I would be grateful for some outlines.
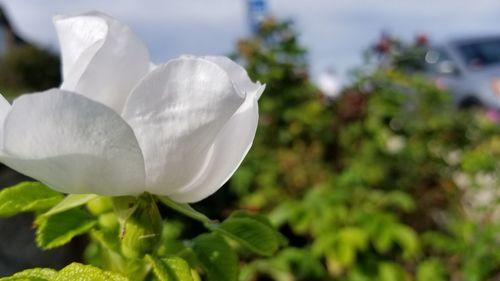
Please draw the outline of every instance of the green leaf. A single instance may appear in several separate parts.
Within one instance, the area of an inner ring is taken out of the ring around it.
[[[193,245],[192,249],[208,276],[208,281],[236,281],[238,277],[238,259],[235,252],[221,236],[215,233],[205,234],[196,237],[193,241]]]
[[[85,204],[91,200],[96,198],[100,196],[93,194],[71,194],[67,196],[62,201],[47,212],[42,215],[43,216],[47,217],[53,215],[75,208]]]
[[[267,217],[259,214],[255,214],[242,211],[236,211],[231,214],[230,218],[246,218],[258,221],[266,225],[271,228],[277,237],[279,241],[281,246],[285,246],[288,245],[288,239],[282,234],[278,231],[276,229],[275,225],[272,224],[270,219]]]
[[[181,258],[177,257],[172,257],[160,259],[147,255],[146,260],[152,265],[155,276],[161,281],[193,281],[190,268],[187,262]]]
[[[35,268],[33,269],[28,269],[21,272],[16,273],[13,275],[9,277],[0,278],[0,281],[52,281],[54,277],[55,277],[57,273],[56,271],[52,269],[42,268]]]
[[[70,280],[87,281],[129,281],[129,279],[119,274],[113,272],[105,271],[89,265],[85,265],[77,263],[72,263],[61,270],[55,277],[52,281],[66,281]]]
[[[210,229],[225,235],[239,243],[247,249],[257,254],[265,256],[269,256],[275,253],[278,249],[281,243],[281,234],[274,229],[266,218],[238,212],[230,217],[220,224],[209,225]]]
[[[164,204],[169,207],[180,213],[185,215],[196,220],[200,221],[204,223],[215,223],[215,221],[210,219],[205,215],[199,212],[192,208],[189,204],[183,203],[178,203],[173,201],[169,198],[164,196],[158,196],[157,198]]]
[[[38,182],[24,182],[0,191],[0,217],[6,217],[14,215],[21,212],[36,211],[43,211],[48,209],[60,202],[63,198],[62,194],[59,193]]]
[[[96,221],[90,218],[83,210],[77,209],[73,209],[37,220],[39,224],[39,228],[37,229],[36,238],[37,245],[43,249],[49,249],[61,246],[69,242],[73,237],[88,232],[95,225]]]

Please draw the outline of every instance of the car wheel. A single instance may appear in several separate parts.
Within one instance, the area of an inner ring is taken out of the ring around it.
[[[459,103],[459,108],[464,109],[478,108],[482,107],[482,103],[476,98],[471,96],[469,96],[465,98]]]

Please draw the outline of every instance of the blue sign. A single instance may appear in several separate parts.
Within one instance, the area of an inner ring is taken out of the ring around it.
[[[267,11],[267,4],[265,0],[248,0],[248,13],[250,28],[252,32],[256,32],[258,29],[260,25],[266,17],[268,12]]]

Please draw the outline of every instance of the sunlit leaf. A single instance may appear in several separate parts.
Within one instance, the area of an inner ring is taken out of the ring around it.
[[[36,268],[34,269],[29,269],[16,273],[13,275],[9,277],[0,278],[0,281],[51,281],[53,280],[57,273],[56,271],[52,269],[42,268]]]
[[[36,211],[43,211],[48,209],[59,203],[63,199],[63,195],[38,182],[24,182],[0,191],[0,217],[6,217],[14,215],[21,212]]]
[[[89,265],[85,265],[77,263],[73,263],[60,270],[52,281],[66,281],[70,280],[87,281],[129,281],[129,278],[124,277],[117,273],[106,271],[100,269]]]
[[[93,266],[76,263],[72,263],[58,272],[52,269],[42,268],[29,269],[15,274],[9,277],[0,278],[0,281],[70,281],[68,280],[77,281],[131,281],[117,273],[102,270]]]

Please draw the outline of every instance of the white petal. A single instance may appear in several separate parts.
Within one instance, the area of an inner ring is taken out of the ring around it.
[[[77,17],[59,16],[55,16],[53,20],[55,25],[59,40],[61,52],[63,73],[63,78],[66,79],[69,73],[83,52],[96,43],[101,47],[108,31],[108,28],[105,20],[91,14],[85,14]]]
[[[233,174],[239,166],[248,152],[253,142],[258,123],[258,112],[257,95],[249,95],[242,105],[229,121],[218,135],[212,147],[207,161],[197,177],[188,185],[183,189],[169,195],[170,198],[178,202],[196,202],[209,196],[218,190]],[[262,93],[264,86],[256,92]]]
[[[132,89],[144,75],[148,72],[150,67],[149,54],[145,46],[132,32],[128,27],[115,19],[104,14],[96,12],[90,12],[80,16],[70,17],[59,16],[54,19],[60,42],[63,62],[63,80],[62,89],[79,93],[108,106],[118,112],[122,111],[124,103]]]
[[[187,58],[180,58],[159,66],[144,78],[130,96],[123,113],[124,117],[134,130],[144,155],[146,166],[146,180],[149,191],[154,194],[165,195],[183,187],[195,177],[203,164],[207,154],[216,136],[230,118],[243,102],[243,98],[238,94],[226,72],[215,64],[203,59]]]
[[[222,56],[205,56],[201,58],[214,62],[225,70],[229,75],[232,80],[242,92],[250,94],[256,94],[258,99],[262,93],[263,88],[260,82],[255,83],[251,81],[246,71],[243,67],[226,57]]]
[[[10,103],[6,100],[4,96],[0,94],[0,124],[3,124],[5,118],[7,114],[11,107]],[[1,130],[1,125],[0,128]]]
[[[120,116],[107,107],[79,95],[59,90],[50,90],[46,92],[22,96],[15,101],[5,120],[4,127],[4,149],[0,159],[5,164],[22,173],[41,181],[59,191],[67,193],[93,193],[107,195],[127,195],[138,194],[144,191],[144,169],[143,158],[133,131]]]

